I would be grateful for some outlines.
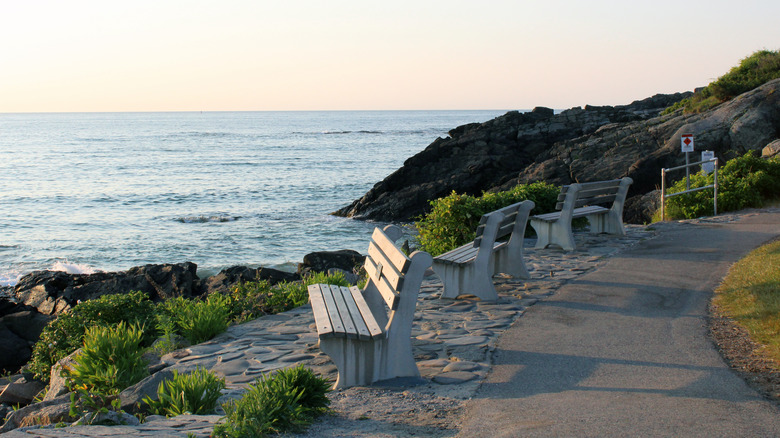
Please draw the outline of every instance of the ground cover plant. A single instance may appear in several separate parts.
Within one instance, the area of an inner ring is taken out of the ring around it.
[[[747,330],[754,341],[764,346],[762,352],[771,358],[776,368],[780,371],[780,241],[775,241],[753,251],[746,257],[738,262],[730,269],[729,273],[717,290],[713,299],[713,306],[719,314],[730,318]]]
[[[434,257],[470,242],[475,238],[475,231],[482,215],[509,205],[526,200],[532,200],[535,204],[533,214],[541,214],[553,211],[560,191],[560,187],[543,182],[537,182],[530,184],[517,186],[507,191],[485,193],[478,197],[462,194],[453,193],[445,197],[430,201],[431,211],[419,218],[415,225],[420,246]]]
[[[764,159],[752,151],[744,155],[730,160],[719,170],[718,207],[718,212],[735,211],[746,208],[758,208],[776,199],[780,193],[780,158]],[[668,198],[666,202],[666,219],[690,219],[714,214],[711,188],[700,191]],[[713,184],[714,178],[714,173],[708,174],[701,172],[690,176],[690,188],[702,187]],[[678,181],[669,188],[667,193],[675,193],[685,190],[685,179]],[[656,220],[662,219],[658,211]]]
[[[317,416],[326,411],[330,402],[326,395],[329,391],[330,382],[317,376],[310,370],[301,366],[280,370],[269,376],[264,376],[253,383],[240,399],[229,401],[223,405],[226,421],[214,427],[213,436],[225,438],[252,437],[261,437],[273,434],[301,431]]]
[[[225,388],[225,380],[217,376],[212,372],[202,368],[197,368],[193,371],[188,373],[180,373],[173,369],[173,377],[160,383],[157,390],[158,399],[154,400],[148,397],[144,399],[152,414],[170,417],[184,414],[203,415],[213,413],[217,404],[218,399],[221,395],[221,390]]]
[[[756,52],[742,60],[738,66],[733,67],[730,71],[690,97],[682,100],[665,110],[662,114],[667,114],[682,108],[685,113],[696,113],[705,111],[719,104],[729,100],[745,92],[752,90],[773,79],[780,78],[780,51],[761,50]]]

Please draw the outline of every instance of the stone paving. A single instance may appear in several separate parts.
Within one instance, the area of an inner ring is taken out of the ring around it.
[[[655,236],[653,227],[626,225],[626,237],[594,235],[584,232],[575,232],[577,250],[569,252],[553,249],[533,250],[534,238],[526,242],[525,261],[532,278],[525,280],[496,276],[496,285],[500,299],[495,302],[483,302],[463,296],[456,300],[439,298],[442,286],[432,270],[423,282],[412,331],[414,354],[423,378],[433,387],[479,382],[489,372],[491,355],[499,335],[524,313],[526,308],[552,294],[563,284],[605,262],[606,258],[640,241]],[[302,363],[324,377],[335,380],[336,368],[317,346],[317,337],[310,306],[306,305],[282,314],[268,316],[237,326],[210,341],[164,356],[163,361],[181,372],[204,366],[225,377],[227,385],[222,401],[240,396],[247,386],[264,373]],[[220,415],[200,416],[187,415],[168,419],[158,416],[149,416],[143,424],[136,426],[74,426],[62,428],[24,428],[5,433],[3,437],[71,437],[76,438],[130,436],[141,437],[207,437],[220,419]]]

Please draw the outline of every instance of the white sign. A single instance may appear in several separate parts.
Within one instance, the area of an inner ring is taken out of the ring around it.
[[[681,140],[682,152],[693,152],[694,150],[694,141],[693,134],[682,134],[681,136]]]
[[[707,174],[712,173],[714,169],[714,162],[706,162],[701,165],[703,171]],[[714,151],[702,151],[701,156],[701,161],[704,161],[714,159],[715,157]]]

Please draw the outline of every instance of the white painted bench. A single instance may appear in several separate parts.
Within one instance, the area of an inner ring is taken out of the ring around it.
[[[590,233],[606,233],[618,235],[625,235],[622,219],[624,205],[629,186],[633,182],[631,178],[625,177],[621,179],[588,183],[579,183],[563,186],[556,205],[556,212],[539,215],[531,216],[530,223],[537,233],[538,238],[535,248],[540,249],[545,248],[550,245],[557,245],[568,251],[574,250],[576,246],[571,227],[572,218],[586,217],[590,224]],[[608,208],[597,205],[610,203],[612,207]]]
[[[453,298],[465,294],[472,294],[483,300],[496,300],[498,296],[492,281],[493,274],[504,273],[520,278],[530,278],[523,260],[523,239],[529,213],[534,206],[532,201],[526,200],[483,215],[477,228],[475,241],[433,258],[433,268],[444,284],[442,297]],[[497,241],[507,236],[511,236],[508,241]]]
[[[368,283],[362,292],[358,287],[343,287],[324,284],[310,285],[308,290],[319,338],[320,349],[334,361],[338,371],[338,377],[333,388],[344,388],[357,385],[365,386],[377,381],[400,377],[419,377],[420,375],[412,354],[411,331],[420,286],[426,270],[431,266],[432,258],[427,252],[416,251],[408,257],[395,246],[394,242],[403,234],[398,226],[390,225],[383,230],[376,228],[373,233],[364,266],[369,276]]]

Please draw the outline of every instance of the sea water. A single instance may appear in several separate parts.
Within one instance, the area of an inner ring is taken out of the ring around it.
[[[380,224],[336,217],[329,214],[359,198],[373,186],[402,165],[405,160],[457,125],[490,120],[506,111],[325,111],[321,112],[225,112],[0,114],[0,286],[14,285],[21,276],[34,270],[61,270],[73,273],[123,270],[146,264],[195,262],[200,278],[232,265],[262,266],[293,270],[308,252],[351,248],[364,254],[372,228]]]

